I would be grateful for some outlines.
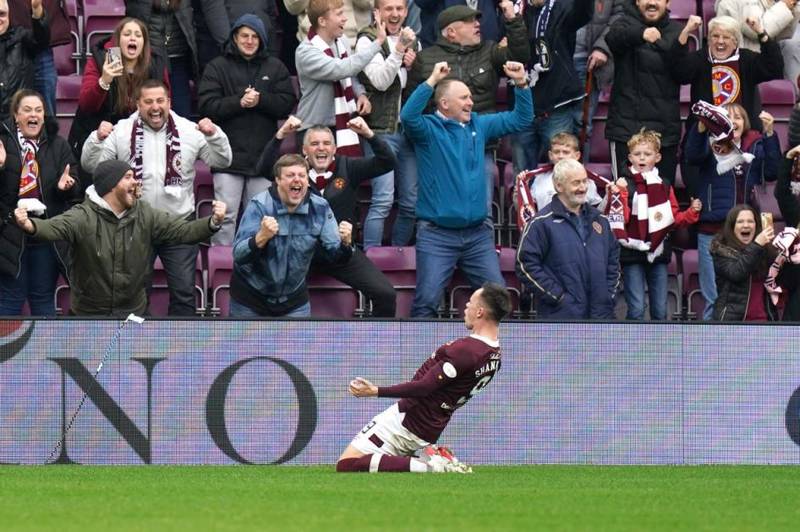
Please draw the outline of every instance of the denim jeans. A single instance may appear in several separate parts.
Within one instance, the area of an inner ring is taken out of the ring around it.
[[[398,212],[394,223],[391,240],[392,246],[406,246],[411,241],[415,219],[415,211],[417,196],[417,169],[415,153],[411,144],[402,132],[391,134],[384,134],[380,137],[388,144],[397,159],[395,171],[384,174],[371,180],[372,194],[371,204],[364,225],[364,249],[382,245],[385,221],[389,215],[396,190],[398,205]],[[370,145],[365,143],[365,154],[372,155]]]
[[[578,125],[575,118],[576,108],[580,108],[581,102],[575,102],[558,108],[545,117],[536,117],[532,123],[524,130],[512,136],[512,151],[513,165],[515,174],[523,171],[537,168],[544,154],[549,149],[551,137],[560,132],[577,133]]]
[[[232,245],[234,239],[236,222],[241,205],[246,208],[252,198],[259,193],[269,189],[270,183],[265,177],[252,177],[236,174],[221,172],[213,173],[214,193],[215,199],[226,203],[226,212],[221,229],[211,237],[212,243],[216,245]]]
[[[169,298],[168,316],[196,316],[195,285],[195,276],[197,255],[199,248],[197,244],[163,244],[155,248],[154,259],[157,254],[161,259],[167,279]]]
[[[171,93],[171,109],[180,116],[189,119],[191,118],[191,94],[190,81],[193,77],[192,66],[192,61],[189,55],[178,57],[169,57],[169,73]]]
[[[233,299],[231,299],[229,306],[229,316],[239,318],[253,318],[262,317],[257,312]],[[310,317],[311,313],[310,301],[306,303],[284,315],[281,317],[300,318]]]
[[[58,72],[56,72],[56,62],[53,56],[53,48],[46,48],[37,54],[34,63],[34,71],[33,88],[44,97],[44,103],[47,108],[47,116],[56,117],[56,84],[58,81]]]
[[[417,224],[416,257],[416,288],[414,301],[411,313],[411,317],[435,317],[446,287],[449,283],[457,266],[464,273],[473,287],[477,288],[488,281],[506,286],[499,268],[499,259],[494,247],[493,228],[487,223],[464,229],[450,229],[437,226],[427,221],[420,220]]]
[[[651,320],[658,320],[662,321],[667,319],[667,301],[668,269],[666,263],[658,263],[654,264],[631,264],[623,265],[623,274],[624,292],[627,308],[626,320],[643,320],[645,313],[645,291],[647,290],[649,302],[650,316]]]
[[[700,289],[705,302],[705,307],[703,312],[702,319],[707,321],[713,319],[713,312],[714,304],[717,298],[717,289],[715,279],[715,274],[713,260],[710,251],[710,246],[714,236],[701,233],[698,233],[698,269]]]
[[[52,243],[42,243],[32,244],[28,243],[25,247],[22,256],[19,274],[17,278],[5,275],[0,275],[0,316],[16,316],[21,314],[26,299],[29,304],[31,315],[36,316],[55,316],[55,305],[54,298],[56,285],[59,272],[58,267],[58,259]]]

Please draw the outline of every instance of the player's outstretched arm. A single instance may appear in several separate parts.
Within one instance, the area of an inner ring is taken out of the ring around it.
[[[349,386],[349,390],[352,395],[356,397],[374,397],[378,395],[378,387],[373,384],[369,381],[361,377],[357,377],[350,382]]]

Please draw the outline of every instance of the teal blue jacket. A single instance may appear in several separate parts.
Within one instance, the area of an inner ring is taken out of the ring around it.
[[[421,83],[411,95],[402,110],[400,116],[404,130],[414,145],[418,167],[418,186],[417,217],[445,228],[460,229],[478,225],[488,217],[486,176],[484,166],[485,148],[487,141],[520,131],[533,122],[533,99],[530,89],[515,88],[515,106],[514,111],[479,115],[473,111],[470,121],[464,124],[437,114],[422,114],[434,90],[429,84]]]

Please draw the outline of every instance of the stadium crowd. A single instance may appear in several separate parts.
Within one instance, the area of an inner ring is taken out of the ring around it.
[[[360,315],[430,317],[463,313],[456,292],[494,282],[514,289],[514,316],[553,319],[700,319],[761,321],[800,319],[800,106],[777,118],[762,106],[760,84],[784,79],[796,102],[800,77],[800,7],[792,0],[671,1],[682,15],[672,14],[669,0],[286,0],[128,0],[112,31],[92,33],[76,56],[82,72],[76,109],[65,132],[57,126],[59,77],[53,51],[71,40],[75,3],[52,0],[0,0],[0,316],[56,316],[59,287],[70,289],[70,314],[104,316],[147,312],[163,273],[170,317],[209,312],[234,316],[301,317],[331,314],[312,301],[313,288],[353,287]],[[385,246],[406,257],[412,281],[395,276],[400,264],[377,260]],[[198,198],[203,164],[211,168],[214,200]],[[221,282],[212,273],[211,259],[228,265]],[[225,292],[225,310],[215,301]]]

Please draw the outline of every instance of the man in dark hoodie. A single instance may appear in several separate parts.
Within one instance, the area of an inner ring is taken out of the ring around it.
[[[584,88],[574,68],[573,57],[575,50],[577,32],[592,19],[594,0],[573,0],[565,2],[550,0],[530,0],[524,15],[531,47],[530,78],[534,86],[535,118],[526,130],[515,135],[513,146],[513,162],[516,173],[526,169],[535,169],[552,137],[559,133],[578,134],[578,126],[575,119],[584,97]]]
[[[198,89],[200,114],[209,117],[223,129],[228,136],[233,152],[233,163],[227,168],[213,168],[215,197],[229,206],[222,229],[214,236],[213,244],[232,245],[235,230],[235,223],[240,205],[246,205],[253,196],[267,189],[269,181],[257,171],[256,163],[262,149],[272,138],[277,130],[277,122],[287,117],[297,101],[287,68],[277,58],[267,55],[267,35],[261,19],[254,14],[244,14],[234,23],[223,55],[215,59],[206,67]]]

